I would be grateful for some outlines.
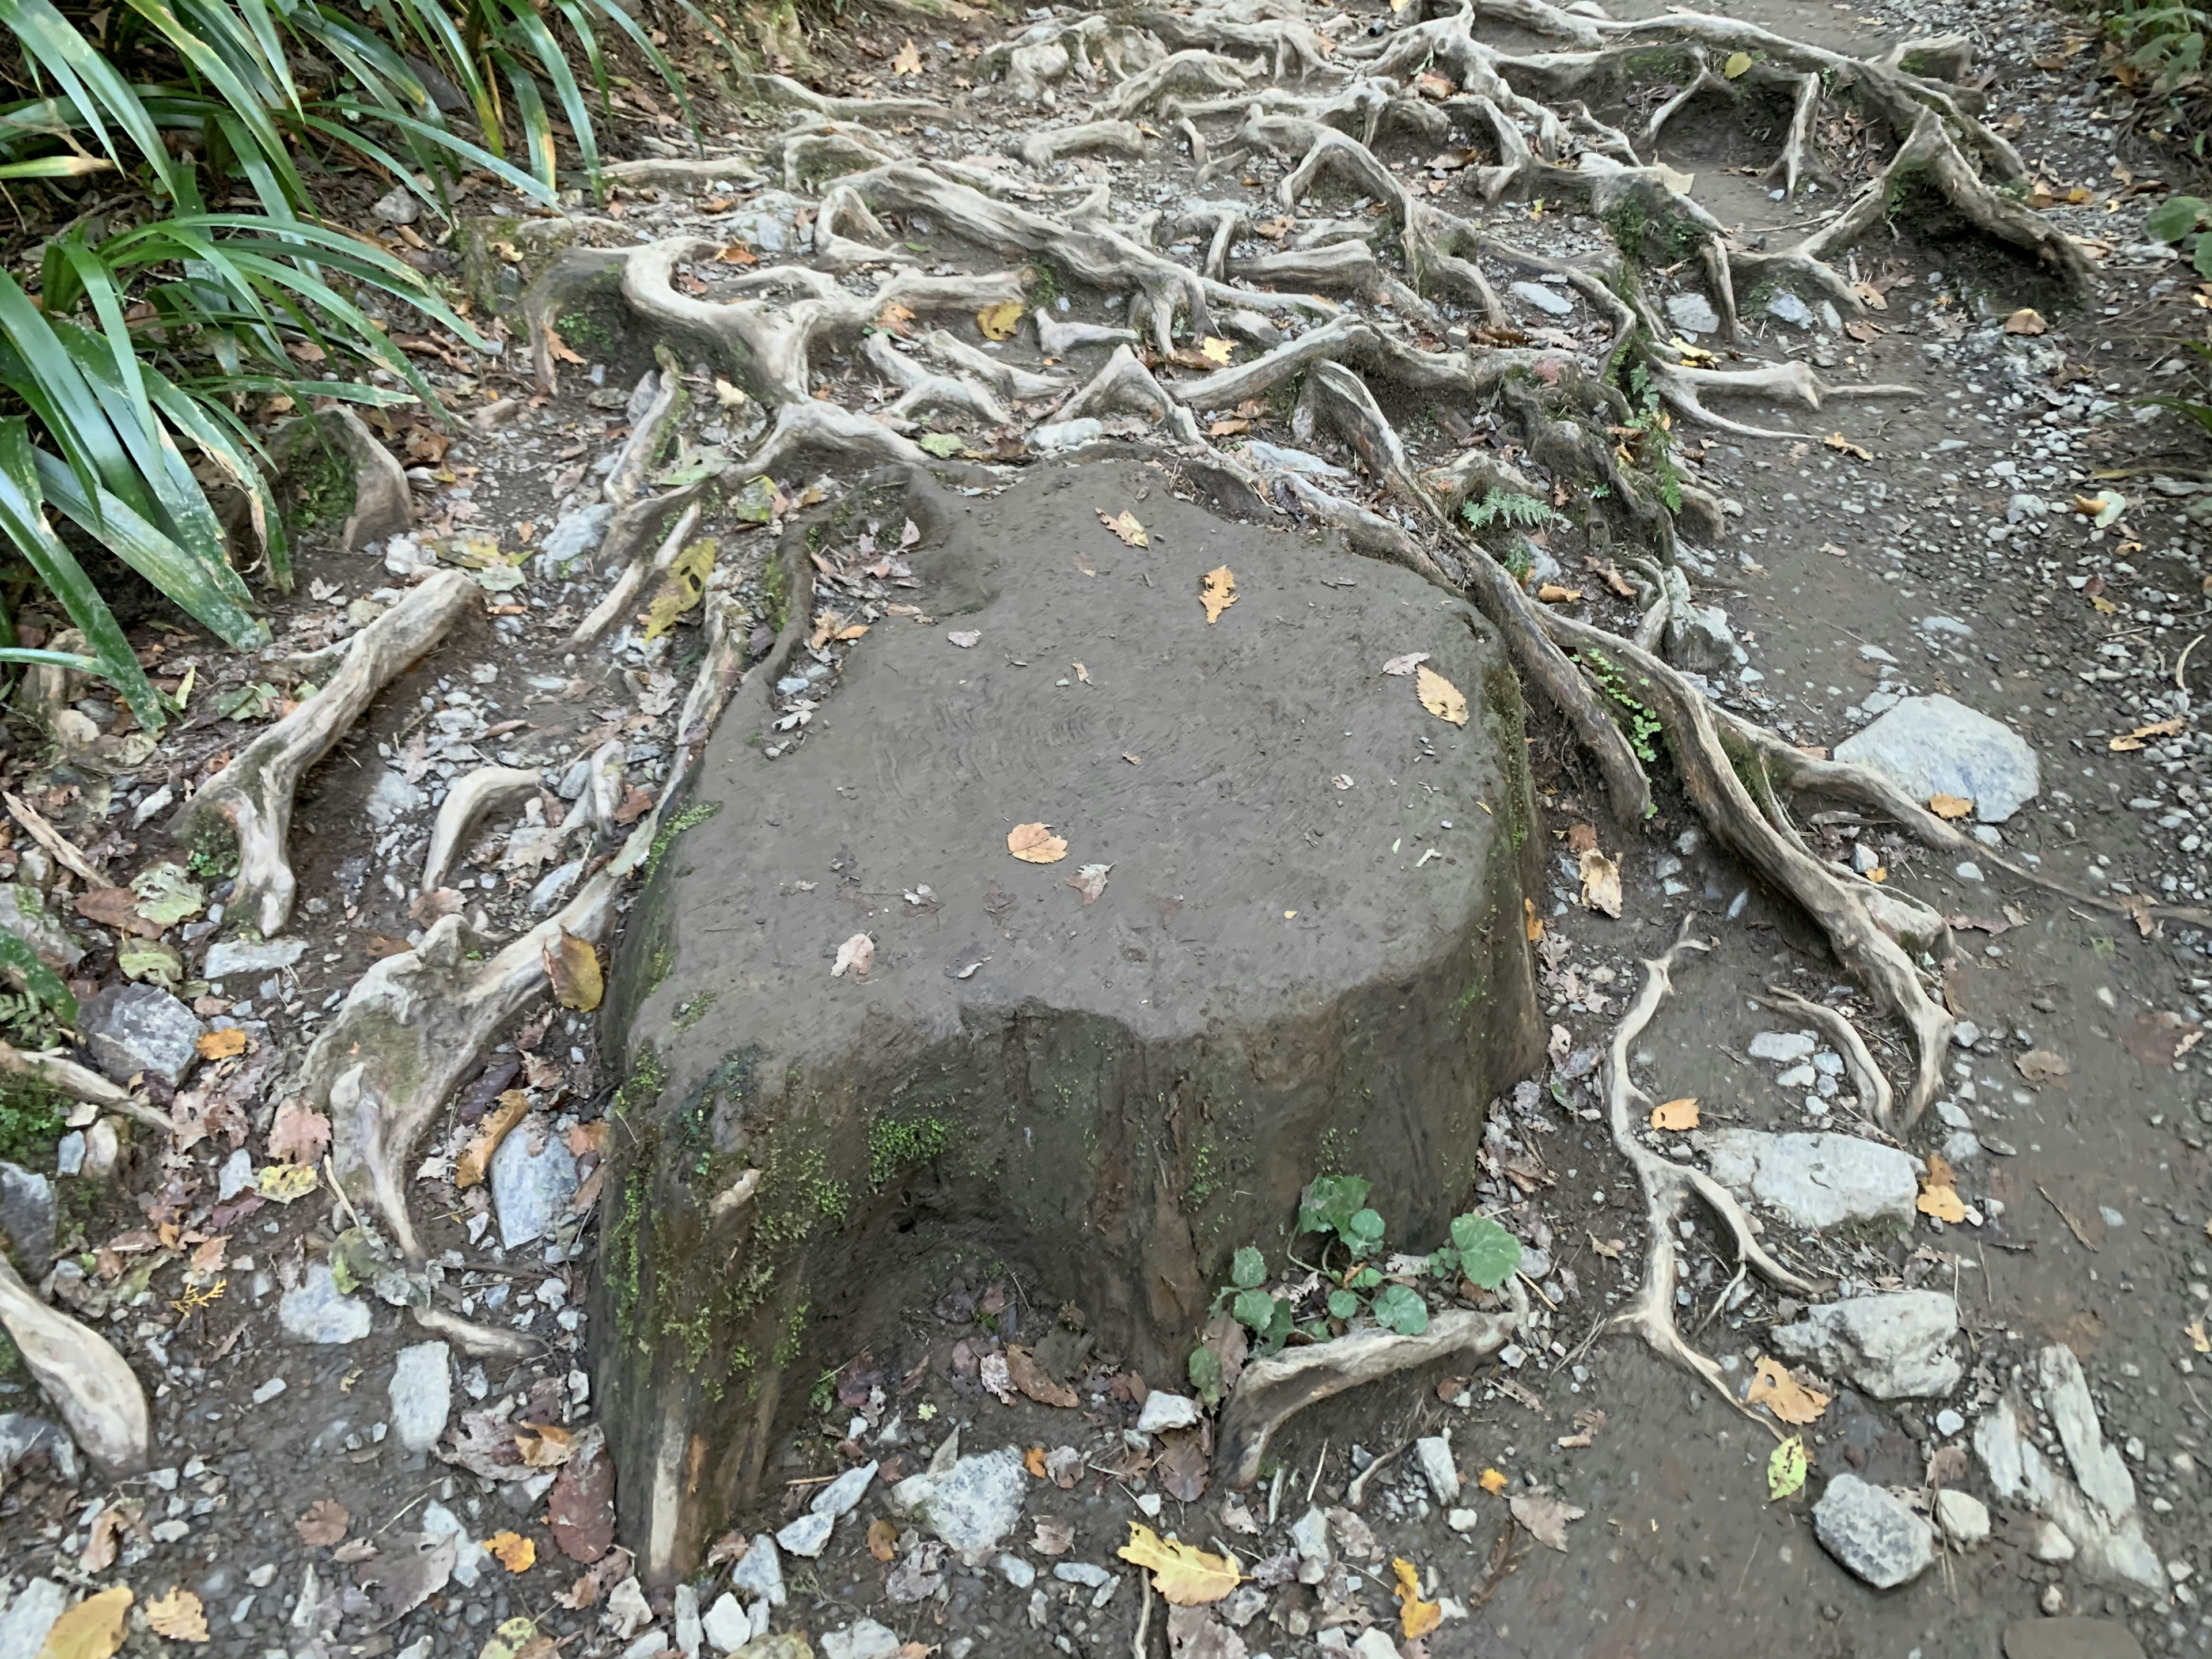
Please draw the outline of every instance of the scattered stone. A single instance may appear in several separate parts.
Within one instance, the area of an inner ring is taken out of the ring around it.
[[[892,1489],[890,1498],[894,1510],[914,1516],[928,1531],[964,1556],[988,1551],[1018,1522],[1024,1502],[1027,1475],[1019,1454],[1012,1448],[1001,1448],[989,1453],[962,1457],[945,1474],[926,1473],[907,1478]]]
[[[363,1302],[338,1291],[328,1263],[316,1261],[307,1265],[299,1287],[285,1292],[279,1301],[278,1316],[283,1328],[297,1340],[325,1345],[349,1344],[368,1335],[371,1328],[371,1311]]]
[[[538,553],[555,580],[573,580],[599,547],[615,510],[613,504],[603,501],[563,514],[542,542]]]
[[[1955,1409],[1946,1407],[1937,1413],[1936,1423],[1938,1435],[1947,1438],[1956,1436],[1965,1428],[1966,1418]]]
[[[2051,1565],[2062,1565],[2074,1559],[2078,1551],[2071,1538],[2054,1522],[2044,1520],[2039,1522],[2030,1545],[2030,1553],[2035,1559]]]
[[[218,1174],[218,1201],[226,1203],[252,1185],[255,1180],[252,1156],[247,1148],[240,1146],[226,1159]]]
[[[1350,1650],[1353,1659],[1398,1659],[1400,1650],[1397,1645],[1381,1627],[1369,1626],[1352,1644]]]
[[[1572,315],[1575,301],[1568,294],[1540,283],[1523,280],[1510,283],[1510,291],[1514,296],[1550,316],[1562,318]]]
[[[493,1201],[499,1221],[502,1246],[510,1251],[550,1234],[565,1215],[579,1185],[575,1158],[546,1118],[534,1115],[507,1134],[495,1152],[489,1170]]]
[[[872,1462],[847,1471],[817,1493],[809,1508],[814,1514],[829,1516],[833,1521],[849,1512],[858,1504],[878,1471],[878,1463]]]
[[[143,1073],[177,1087],[199,1061],[198,1042],[207,1029],[179,999],[154,985],[137,983],[107,987],[82,1006],[76,1029],[100,1070],[118,1083]]]
[[[1768,299],[1765,307],[1768,315],[1800,328],[1810,328],[1814,320],[1814,314],[1804,301],[1789,290],[1779,290]]]
[[[731,1576],[731,1588],[750,1601],[764,1600],[773,1607],[785,1605],[787,1595],[780,1557],[774,1540],[765,1534],[755,1535],[746,1553],[733,1566]]]
[[[365,799],[362,810],[378,829],[388,828],[396,821],[418,811],[426,801],[422,791],[398,772],[388,769],[380,775]]]
[[[1773,1342],[1786,1354],[1808,1362],[1824,1373],[1845,1376],[1867,1394],[1883,1400],[1943,1395],[1957,1386],[1962,1370],[1947,1346],[1958,1331],[1958,1308],[1950,1295],[1930,1290],[1910,1290],[1863,1296],[1810,1307],[1802,1322],[1772,1329]]]
[[[403,185],[395,187],[372,204],[371,212],[377,217],[394,225],[411,225],[419,216],[419,205],[411,191]]]
[[[1771,1134],[1753,1130],[1727,1129],[1699,1133],[1692,1142],[1707,1153],[1711,1174],[1724,1185],[1772,1206],[1794,1224],[1814,1231],[1852,1223],[1893,1220],[1911,1224],[1918,1192],[1915,1160],[1907,1152],[1850,1135],[1812,1133]]]
[[[2127,1585],[2154,1597],[2164,1597],[2168,1590],[2162,1565],[2148,1546],[2134,1505],[2134,1489],[2124,1464],[2105,1443],[2071,1351],[2054,1344],[2039,1356],[2039,1372],[2045,1400],[2077,1474],[2087,1468],[2108,1496],[2124,1501],[2116,1509],[2094,1500],[2053,1466],[2027,1433],[2033,1420],[2018,1398],[2008,1394],[1980,1417],[1972,1440],[1999,1499],[2026,1507],[2045,1520],[2030,1551],[2040,1560],[2063,1560],[2078,1553],[2089,1577]]]
[[[1058,452],[1075,449],[1098,441],[1103,434],[1103,424],[1095,417],[1085,416],[1065,422],[1046,423],[1035,428],[1030,437],[1030,447],[1041,452]]]
[[[822,1637],[822,1659],[895,1659],[902,1646],[899,1636],[876,1620],[863,1619],[846,1630],[830,1632]]]
[[[264,942],[219,941],[209,948],[201,968],[204,977],[216,982],[234,975],[244,976],[270,974],[289,969],[298,962],[307,949],[306,939],[297,938]]]
[[[45,1648],[47,1634],[67,1605],[70,1598],[61,1585],[43,1577],[33,1577],[0,1613],[0,1655],[39,1655]]]
[[[2015,1621],[2005,1629],[2002,1640],[2004,1659],[2144,1659],[2144,1650],[2126,1626],[2116,1620],[2079,1617],[2047,1617]]]
[[[818,1557],[828,1544],[836,1523],[836,1516],[810,1512],[798,1517],[776,1533],[775,1540],[781,1549],[793,1555],[811,1559]]]
[[[751,1623],[750,1616],[736,1595],[725,1591],[702,1618],[702,1630],[707,1642],[720,1653],[732,1653],[745,1644],[751,1638]]]
[[[1933,1564],[1934,1530],[1902,1500],[1847,1472],[1833,1476],[1814,1510],[1816,1536],[1824,1547],[1851,1572],[1877,1588],[1888,1589],[1911,1581]]]
[[[2037,1363],[2048,1409],[2082,1492],[2113,1516],[2128,1516],[2136,1507],[2136,1491],[2120,1450],[2106,1441],[2078,1360],[2069,1347],[2055,1344],[2043,1350]]]
[[[427,1504],[422,1513],[422,1533],[433,1540],[447,1539],[453,1540],[454,1553],[452,1578],[465,1589],[473,1589],[489,1558],[460,1519],[441,1504],[434,1500]]]
[[[1765,1031],[1756,1035],[1748,1045],[1747,1053],[1751,1058],[1786,1066],[1808,1061],[1818,1046],[1815,1035],[1808,1031]]]
[[[1304,1584],[1317,1584],[1325,1577],[1333,1562],[1327,1513],[1317,1506],[1311,1506],[1291,1528],[1291,1541],[1299,1559],[1298,1580]]]
[[[1056,1563],[1053,1570],[1054,1577],[1062,1582],[1075,1583],[1096,1589],[1112,1581],[1113,1575],[1105,1569],[1094,1564],[1078,1562]]]
[[[1422,1472],[1439,1505],[1449,1506],[1458,1503],[1462,1485],[1448,1436],[1436,1436],[1417,1438],[1414,1449]]]
[[[1938,1491],[1936,1502],[1936,1518],[1946,1538],[1962,1549],[1972,1549],[1988,1539],[1992,1527],[1987,1507],[1970,1493],[1948,1487]]]
[[[62,1425],[46,1419],[12,1411],[0,1413],[0,1483],[11,1482],[18,1465],[31,1457],[44,1455],[65,1483],[74,1486],[79,1477],[75,1442]],[[0,1655],[9,1650],[0,1645]],[[5,1629],[4,1620],[0,1620],[0,1629]]]
[[[1675,603],[1670,608],[1666,627],[1667,656],[1676,665],[1692,672],[1711,676],[1730,674],[1749,664],[1748,653],[1735,637],[1725,610],[1718,606]]]
[[[2003,724],[1948,696],[1931,695],[1905,699],[1864,729],[1844,740],[1834,751],[1838,761],[1866,765],[1885,775],[1918,801],[1940,793],[1972,800],[1978,822],[2000,823],[2038,794],[2040,771],[2035,753],[2022,738]]]
[[[1200,1421],[1200,1408],[1196,1401],[1186,1396],[1155,1390],[1146,1398],[1136,1425],[1137,1431],[1149,1434],[1194,1426]]]
[[[4,1243],[25,1279],[33,1284],[45,1278],[53,1261],[58,1225],[58,1215],[53,1183],[48,1177],[9,1162],[0,1161],[0,1243]]]
[[[1710,301],[1701,293],[1692,292],[1670,295],[1666,301],[1667,314],[1676,328],[1691,336],[1717,333],[1721,326],[1721,320]]]
[[[676,1587],[672,1599],[676,1647],[689,1659],[697,1659],[704,1639],[696,1586],[683,1582]]]
[[[399,1352],[389,1386],[392,1430],[404,1448],[412,1452],[427,1452],[443,1434],[450,1411],[452,1386],[449,1347],[444,1341],[429,1341],[406,1346]]]
[[[993,1565],[1016,1589],[1026,1591],[1033,1585],[1036,1576],[1035,1567],[1019,1557],[1010,1553],[1005,1553],[996,1557]]]

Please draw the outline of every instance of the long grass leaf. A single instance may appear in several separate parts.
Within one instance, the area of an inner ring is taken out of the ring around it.
[[[121,129],[173,199],[178,191],[179,173],[152,120],[134,90],[48,0],[0,0],[0,24],[11,31],[26,52],[58,82],[64,95],[74,103],[118,168],[125,163],[102,115]]]

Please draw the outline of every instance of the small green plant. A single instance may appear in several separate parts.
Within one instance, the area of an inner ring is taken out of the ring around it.
[[[817,1379],[810,1393],[809,1401],[810,1409],[818,1417],[827,1417],[836,1402],[836,1370],[825,1370]]]
[[[1230,1310],[1232,1316],[1251,1333],[1255,1349],[1264,1356],[1279,1352],[1292,1328],[1292,1308],[1290,1300],[1275,1297],[1262,1287],[1267,1274],[1264,1257],[1258,1249],[1249,1245],[1237,1249],[1231,1261],[1231,1285],[1222,1291],[1220,1296],[1231,1297]]]
[[[1449,1281],[1462,1277],[1483,1289],[1494,1291],[1505,1284],[1518,1269],[1522,1254],[1522,1244],[1500,1223],[1480,1214],[1469,1213],[1455,1217],[1450,1225],[1451,1244],[1431,1254],[1429,1264],[1431,1273]]]
[[[1365,1307],[1386,1328],[1412,1334],[1426,1328],[1427,1311],[1418,1295],[1400,1285],[1385,1284],[1382,1273],[1368,1261],[1382,1249],[1386,1226],[1381,1215],[1365,1203],[1372,1184],[1362,1176],[1322,1176],[1310,1182],[1301,1200],[1297,1232],[1319,1234],[1325,1239],[1320,1265],[1322,1272],[1335,1281],[1327,1297],[1328,1313],[1336,1320],[1349,1322]],[[1342,1246],[1348,1260],[1339,1267],[1330,1265],[1331,1241]]]
[[[697,994],[679,1004],[674,1013],[672,1023],[676,1030],[680,1032],[690,1030],[705,1017],[717,1000],[717,994],[710,989]]]
[[[1553,518],[1553,509],[1538,497],[1493,487],[1479,500],[1470,500],[1462,504],[1462,514],[1472,529],[1480,530],[1497,523],[1523,529],[1540,529]]]
[[[2193,195],[2171,195],[2145,217],[2145,233],[2155,240],[2177,246],[2186,255],[2199,275],[2212,278],[2212,234],[2208,234],[2208,227],[2212,227],[2212,204]]]
[[[37,1083],[12,1079],[0,1091],[0,1159],[35,1169],[46,1161],[64,1128],[66,1110],[61,1097]]]
[[[1593,651],[1577,658],[1602,692],[1623,710],[1627,718],[1627,736],[1632,750],[1646,763],[1656,763],[1658,754],[1653,740],[1664,730],[1656,714],[1631,694],[1624,672],[1601,652]]]

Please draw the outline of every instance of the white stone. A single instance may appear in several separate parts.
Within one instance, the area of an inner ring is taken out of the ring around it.
[[[1069,421],[1047,423],[1032,429],[1030,441],[1032,448],[1047,452],[1072,450],[1098,441],[1103,434],[1103,423],[1096,417],[1083,416]]]
[[[1976,819],[1984,823],[2002,823],[2039,793],[2039,768],[2036,755],[2023,738],[2003,724],[1948,696],[1934,695],[1908,698],[1836,748],[1836,760],[1868,766],[1885,775],[1916,799],[1924,801],[1939,793],[1972,800]]]
[[[825,1634],[822,1639],[823,1659],[894,1659],[900,1650],[901,1640],[895,1632],[875,1620],[864,1619],[845,1630]]]
[[[807,1559],[817,1558],[827,1546],[836,1522],[836,1516],[810,1512],[798,1517],[777,1532],[775,1540],[781,1549],[793,1555]]]
[[[369,1334],[372,1314],[364,1302],[337,1291],[331,1270],[326,1262],[318,1261],[307,1265],[299,1287],[285,1292],[279,1301],[278,1316],[283,1328],[297,1340],[324,1345],[349,1344]]]
[[[1455,1505],[1460,1498],[1461,1483],[1448,1436],[1436,1436],[1417,1438],[1414,1449],[1422,1473],[1440,1505]]]
[[[716,1600],[702,1619],[702,1630],[707,1642],[719,1653],[732,1653],[752,1638],[750,1617],[735,1595],[726,1592]]]
[[[1918,1192],[1915,1159],[1901,1150],[1841,1133],[1801,1133],[1776,1135],[1752,1130],[1726,1129],[1698,1133],[1692,1142],[1709,1155],[1711,1173],[1724,1185],[1771,1205],[1796,1225],[1815,1231],[1856,1222],[1893,1220],[1911,1224]]]
[[[550,1234],[564,1218],[579,1184],[575,1158],[546,1118],[535,1115],[511,1130],[493,1154],[489,1172],[493,1201],[498,1217],[502,1246],[511,1250]]]
[[[1815,1036],[1810,1031],[1784,1032],[1765,1030],[1754,1036],[1747,1050],[1751,1058],[1785,1065],[1809,1060],[1817,1046]]]
[[[428,1341],[401,1349],[388,1388],[392,1429],[403,1446],[411,1452],[428,1451],[444,1432],[450,1410],[452,1386],[449,1347],[444,1341]]]
[[[1703,294],[1692,292],[1670,295],[1666,301],[1667,314],[1674,326],[1684,333],[1694,336],[1718,332],[1722,322],[1711,303]]]
[[[787,1596],[780,1558],[774,1540],[765,1534],[756,1534],[745,1555],[733,1565],[731,1576],[731,1588],[750,1600],[762,1601],[773,1607],[784,1606]]]
[[[1018,1522],[1025,1500],[1027,1475],[1019,1453],[1012,1448],[1001,1448],[988,1453],[959,1458],[945,1474],[927,1473],[907,1478],[892,1489],[890,1501],[895,1510],[915,1516],[927,1529],[964,1556],[990,1551]]]
[[[1845,1471],[1832,1477],[1813,1511],[1816,1536],[1824,1547],[1850,1571],[1877,1588],[1889,1589],[1912,1580],[1934,1562],[1934,1530],[1903,1501],[1887,1491]]]
[[[1574,301],[1570,295],[1540,283],[1524,280],[1513,283],[1510,286],[1512,295],[1527,304],[1553,317],[1564,318],[1573,314]]]
[[[1882,1400],[1943,1395],[1958,1385],[1962,1370],[1948,1346],[1958,1330],[1958,1306],[1948,1293],[1923,1289],[1878,1293],[1810,1306],[1802,1322],[1772,1329],[1773,1343],[1789,1356],[1807,1361],[1822,1373],[1844,1376],[1864,1392]]]
[[[1157,1433],[1167,1431],[1195,1426],[1200,1419],[1200,1410],[1196,1401],[1186,1396],[1157,1390],[1149,1395],[1140,1413],[1136,1426],[1139,1433]]]
[[[689,1659],[697,1659],[702,1644],[703,1631],[696,1586],[688,1583],[678,1583],[673,1593],[672,1606],[676,1647]]]
[[[1963,1549],[1972,1549],[1987,1540],[1990,1533],[1990,1520],[1986,1506],[1971,1494],[1947,1487],[1937,1493],[1936,1505],[1936,1516],[1945,1537]]]
[[[814,1513],[828,1515],[834,1520],[849,1512],[858,1504],[878,1471],[878,1463],[872,1462],[848,1470],[818,1492],[809,1506]]]

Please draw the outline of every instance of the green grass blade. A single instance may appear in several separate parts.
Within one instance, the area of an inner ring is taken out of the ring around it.
[[[104,157],[61,155],[0,164],[0,179],[38,179],[74,177],[96,172],[112,170],[116,164]]]
[[[0,0],[0,25],[12,33],[25,52],[58,82],[65,97],[74,103],[111,158],[121,167],[125,161],[102,115],[121,129],[173,199],[179,189],[179,174],[153,121],[134,90],[48,0]]]

